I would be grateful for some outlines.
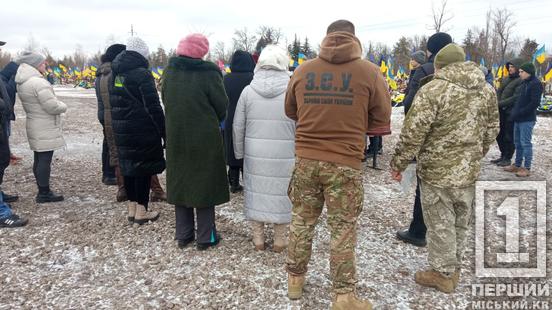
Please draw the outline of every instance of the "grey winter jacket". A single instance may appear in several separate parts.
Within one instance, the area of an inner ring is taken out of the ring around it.
[[[237,159],[244,158],[245,206],[245,215],[248,220],[280,224],[289,223],[291,219],[291,203],[287,195],[287,191],[294,164],[295,152],[295,122],[285,116],[284,105],[285,94],[289,80],[287,72],[282,71],[259,69],[256,73],[251,84],[244,89],[239,99],[234,117],[233,130],[234,153]]]

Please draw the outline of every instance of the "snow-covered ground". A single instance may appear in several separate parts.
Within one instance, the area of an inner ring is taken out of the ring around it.
[[[329,277],[329,235],[324,214],[317,229],[304,297],[300,301],[290,302],[286,295],[285,253],[255,252],[250,242],[250,233],[242,212],[243,195],[233,195],[230,203],[217,207],[217,226],[224,239],[216,249],[200,252],[191,247],[184,250],[178,249],[174,240],[174,213],[172,205],[155,202],[152,207],[162,213],[159,221],[143,226],[129,225],[126,220],[126,204],[115,202],[116,188],[101,184],[101,128],[97,120],[94,91],[77,88],[57,87],[56,94],[70,106],[64,118],[64,132],[67,143],[66,150],[55,152],[52,174],[52,188],[64,194],[66,199],[63,203],[36,205],[34,201],[36,187],[31,167],[33,156],[26,141],[24,112],[18,102],[16,109],[18,118],[13,127],[11,142],[13,152],[24,158],[20,164],[7,169],[2,189],[8,193],[18,193],[21,199],[12,206],[17,213],[29,219],[29,224],[25,228],[0,230],[0,309],[324,309],[328,309],[331,303],[331,283]],[[472,295],[472,283],[550,283],[552,257],[548,255],[548,277],[539,279],[492,279],[475,277],[473,232],[464,262],[460,285],[454,294],[446,294],[416,285],[412,279],[417,270],[426,268],[427,251],[396,240],[395,232],[409,223],[414,192],[403,193],[401,186],[390,179],[387,167],[403,121],[402,108],[395,108],[393,115],[393,135],[384,139],[384,154],[379,159],[380,170],[365,168],[365,202],[359,225],[357,254],[358,294],[371,300],[377,309],[472,309],[471,302],[481,299]],[[534,163],[532,180],[551,180],[552,172],[552,118],[539,117],[534,136]],[[495,145],[484,162],[481,180],[517,180],[512,176],[487,162],[499,153]],[[531,216],[523,216],[520,225],[529,228],[522,232],[521,250],[531,251],[535,245],[527,235],[536,222]],[[504,244],[504,237],[494,233],[487,240],[488,244]],[[499,232],[503,224],[499,218],[490,225],[490,231]],[[488,198],[492,202],[502,201],[502,196],[498,192]],[[549,227],[547,249],[552,255],[552,240]],[[521,211],[530,213],[531,206],[522,201]],[[488,211],[496,215],[496,204],[491,203]],[[547,220],[552,219],[552,208],[548,207]]]

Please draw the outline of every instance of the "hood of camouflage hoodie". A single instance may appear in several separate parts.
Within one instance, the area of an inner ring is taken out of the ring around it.
[[[450,64],[439,70],[434,74],[434,79],[439,79],[447,81],[455,84],[461,87],[468,89],[482,89],[482,84],[486,83],[484,74],[481,70],[478,65],[470,61],[465,62],[458,62]]]
[[[361,44],[358,38],[354,35],[347,32],[339,31],[328,34],[322,41],[320,50],[319,57],[324,60],[334,64],[346,63],[361,58],[362,52]]]

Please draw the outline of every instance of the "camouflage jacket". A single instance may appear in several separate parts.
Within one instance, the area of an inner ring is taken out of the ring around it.
[[[460,62],[451,64],[436,72],[433,80],[420,89],[409,112],[405,118],[399,141],[391,161],[391,168],[398,171],[403,171],[414,157],[417,157],[417,172],[419,177],[434,186],[444,188],[458,188],[473,185],[479,175],[481,159],[484,157],[499,131],[499,119],[496,93],[485,81],[484,75],[474,62]]]

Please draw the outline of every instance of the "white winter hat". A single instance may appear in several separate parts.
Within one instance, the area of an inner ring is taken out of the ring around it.
[[[263,69],[269,69],[281,71],[287,71],[289,64],[290,60],[288,52],[284,49],[278,46],[274,45],[267,45],[262,51],[259,57],[258,61],[256,65],[255,72],[262,68]]]
[[[149,49],[147,45],[141,38],[134,36],[128,38],[126,46],[126,50],[129,51],[134,51],[140,54],[146,58],[147,59],[149,55]]]

